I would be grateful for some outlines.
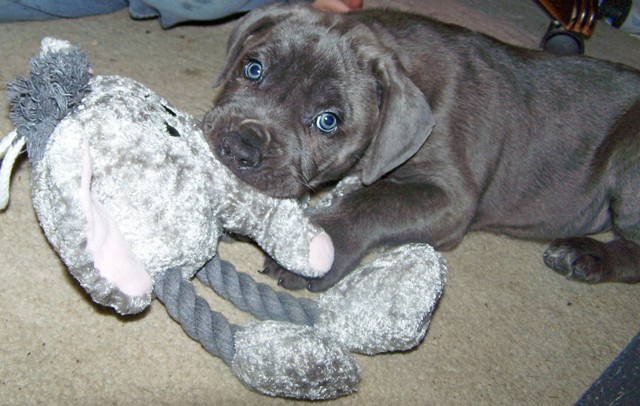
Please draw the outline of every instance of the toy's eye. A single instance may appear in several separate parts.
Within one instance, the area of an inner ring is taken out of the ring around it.
[[[317,129],[325,133],[329,133],[334,131],[337,127],[338,123],[338,119],[336,115],[330,112],[323,112],[317,116],[314,123]]]
[[[176,112],[174,111],[170,108],[164,105],[162,105],[163,109],[172,116],[175,117],[177,116]]]
[[[175,137],[180,137],[180,134],[178,130],[165,121],[164,123],[167,131],[170,136]]]
[[[244,76],[248,79],[252,81],[258,81],[262,78],[263,72],[263,66],[259,61],[255,60],[251,60],[245,65],[244,70]]]

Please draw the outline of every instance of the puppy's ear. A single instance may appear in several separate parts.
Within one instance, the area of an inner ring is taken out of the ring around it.
[[[276,4],[270,5],[253,10],[239,20],[237,24],[233,29],[228,39],[226,52],[225,63],[214,84],[214,87],[218,87],[227,77],[235,65],[247,43],[251,38],[260,37],[267,31],[278,23],[287,19],[293,16],[300,16],[301,14],[310,13],[308,9],[302,5],[296,6],[280,4]]]
[[[390,54],[380,56],[372,61],[371,67],[378,83],[380,111],[377,129],[372,141],[363,158],[362,182],[366,185],[373,183],[385,174],[403,163],[413,156],[421,147],[427,139],[435,125],[435,119],[425,96],[407,75],[400,63]]]

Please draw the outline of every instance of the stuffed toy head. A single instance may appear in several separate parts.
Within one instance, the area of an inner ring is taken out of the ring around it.
[[[25,141],[32,166],[33,204],[44,232],[73,275],[96,302],[113,307],[120,314],[140,313],[150,302],[154,276],[171,268],[179,268],[184,277],[190,277],[215,255],[218,241],[223,230],[249,236],[283,266],[307,276],[321,276],[330,269],[333,259],[333,247],[327,234],[307,220],[297,202],[271,198],[244,184],[215,159],[204,139],[198,122],[172,105],[138,82],[117,76],[92,76],[86,55],[66,41],[44,38],[40,55],[30,60],[31,74],[28,79],[20,78],[7,86],[12,108],[10,116],[16,128],[12,143]]]

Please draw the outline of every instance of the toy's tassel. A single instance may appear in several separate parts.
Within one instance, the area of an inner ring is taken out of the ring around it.
[[[10,191],[10,180],[13,167],[18,156],[22,151],[26,143],[26,137],[18,137],[16,129],[14,130],[1,140],[0,141],[0,159],[2,159],[2,163],[0,169],[0,210],[4,210],[8,206]]]

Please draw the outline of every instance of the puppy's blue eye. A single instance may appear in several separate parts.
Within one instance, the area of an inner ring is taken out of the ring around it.
[[[325,133],[333,132],[337,127],[338,123],[338,119],[336,115],[332,113],[328,112],[324,112],[317,116],[314,123],[317,129]]]
[[[244,70],[244,76],[248,79],[252,81],[258,81],[262,78],[263,72],[263,67],[260,62],[255,60],[251,60],[245,65]]]

